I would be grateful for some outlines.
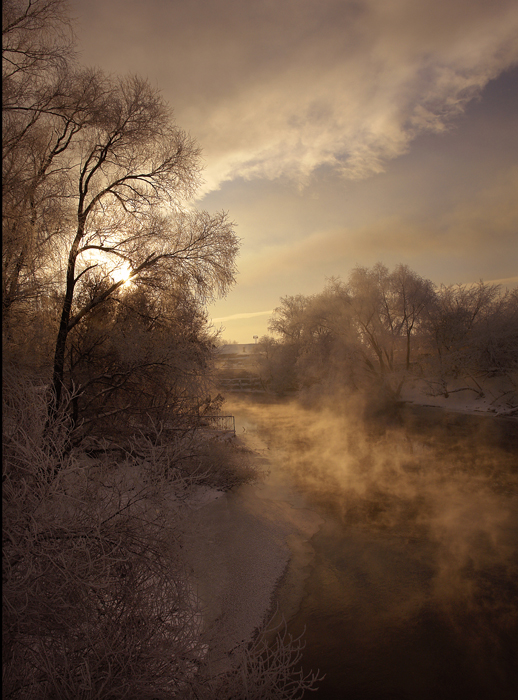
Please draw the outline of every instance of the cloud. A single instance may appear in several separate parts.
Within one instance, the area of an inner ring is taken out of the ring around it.
[[[89,36],[87,60],[102,64],[111,71],[152,74],[174,107],[179,124],[190,131],[203,146],[206,164],[204,193],[217,189],[222,182],[242,178],[288,178],[304,187],[318,167],[331,166],[345,178],[362,179],[383,171],[388,161],[406,152],[418,133],[443,131],[489,81],[518,61],[518,5],[512,0],[390,0],[264,0],[254,3],[229,0],[151,0],[144,6],[137,0],[90,1],[86,15],[79,0],[71,1],[82,17],[80,34]]]
[[[285,55],[276,61],[275,71],[269,69],[267,57],[256,56],[263,69],[243,74],[240,89],[216,102],[200,124],[200,137],[207,154],[206,191],[219,186],[222,181],[238,178],[290,178],[304,185],[320,166],[331,166],[347,178],[362,179],[383,171],[388,161],[406,152],[412,140],[421,132],[442,132],[488,82],[518,59],[518,7],[513,3],[451,2],[419,2],[417,11],[414,0],[395,2],[367,0],[356,5],[362,10],[334,24],[324,21],[316,26],[299,22],[297,32],[288,33]],[[339,5],[332,0],[318,3],[324,17]],[[275,9],[269,18],[271,28],[276,20],[287,21],[282,9]],[[274,32],[271,41],[275,50],[282,39]],[[306,33],[306,42],[296,42]]]
[[[238,288],[212,309],[217,321],[246,328],[240,339],[266,326],[268,315],[247,317],[234,311],[273,307],[281,295],[318,292],[329,275],[346,276],[356,264],[371,265],[380,260],[390,267],[401,261],[438,284],[509,278],[515,274],[517,201],[515,106],[516,69],[492,83],[505,69],[518,65],[518,6],[515,0],[263,0],[254,3],[231,0],[115,0],[70,0],[73,12],[81,20],[77,30],[84,63],[102,66],[107,72],[148,76],[174,108],[177,123],[195,137],[203,149],[206,183],[197,204],[210,211],[223,208],[231,212],[242,240]]]
[[[464,261],[472,263],[472,272],[462,269],[452,282],[512,276],[516,266],[518,207],[516,192],[518,188],[518,168],[503,164],[464,187],[469,176],[462,171],[449,173],[450,160],[442,161],[436,175],[446,184],[446,193],[434,198],[435,178],[426,179],[412,161],[396,187],[384,191],[388,186],[384,178],[377,189],[370,188],[367,197],[357,187],[343,210],[327,224],[323,223],[327,201],[313,211],[313,202],[298,200],[302,215],[297,220],[293,235],[281,234],[289,228],[282,219],[279,225],[276,220],[294,205],[269,199],[267,210],[275,228],[268,236],[268,218],[260,218],[260,212],[255,208],[245,224],[249,229],[255,224],[261,235],[257,234],[252,245],[244,249],[240,261],[241,292],[254,285],[270,290],[274,282],[298,276],[304,283],[335,275],[345,275],[357,264],[371,265],[380,260],[391,266],[401,261],[416,267],[436,282],[448,281],[442,275],[440,261],[456,261],[464,268]],[[432,203],[416,205],[416,190],[424,190]]]
[[[513,276],[515,277],[510,277],[501,279],[491,280],[487,280],[486,284],[493,284],[500,285],[504,288],[513,289],[518,286],[518,276]]]
[[[224,317],[211,319],[212,322],[215,323],[231,321],[241,319],[247,319],[256,317],[261,316],[270,316],[273,312],[273,310],[266,310],[268,311],[252,312],[247,312],[234,314]]]

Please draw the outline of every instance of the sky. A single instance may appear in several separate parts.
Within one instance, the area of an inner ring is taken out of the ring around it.
[[[347,278],[352,268],[383,262],[390,269],[401,262],[438,285],[494,281],[510,288],[518,285],[518,2],[507,0],[70,0],[81,61],[114,74],[140,74],[158,88],[173,108],[177,124],[190,133],[202,147],[205,170],[195,206],[213,212],[227,210],[241,241],[236,287],[224,298],[208,308],[209,316],[224,339],[248,344],[267,333],[268,319],[283,296],[320,293],[329,277]]]

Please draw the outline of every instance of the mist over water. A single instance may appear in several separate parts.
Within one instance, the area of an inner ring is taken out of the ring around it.
[[[320,516],[322,525],[306,544],[305,557],[296,557],[277,593],[281,608],[290,618],[290,630],[297,634],[306,626],[305,665],[328,674],[315,698],[362,700],[461,698],[486,700],[518,698],[518,423],[514,421],[447,413],[433,408],[396,408],[367,420],[364,404],[344,401],[308,408],[294,402],[231,401],[229,407],[236,415],[237,430],[256,431],[270,448],[270,495],[281,500],[291,500],[293,507],[310,509]],[[293,601],[293,581],[301,580],[299,600]],[[293,488],[291,497],[286,482]]]

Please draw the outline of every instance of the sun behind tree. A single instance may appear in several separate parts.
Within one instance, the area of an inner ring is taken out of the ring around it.
[[[112,270],[109,275],[111,279],[115,282],[123,282],[123,287],[127,287],[131,282],[132,271],[131,267],[128,263],[124,263],[123,265]]]

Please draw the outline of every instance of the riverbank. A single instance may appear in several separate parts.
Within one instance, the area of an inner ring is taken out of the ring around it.
[[[257,434],[243,411],[235,410],[237,444],[250,451],[253,464],[265,476],[257,482],[240,486],[227,492],[215,492],[201,503],[193,507],[190,519],[190,532],[185,544],[186,554],[203,614],[203,640],[211,657],[205,660],[211,667],[211,674],[215,675],[230,668],[232,652],[241,645],[249,643],[264,626],[279,605],[276,596],[281,580],[283,584],[285,607],[290,607],[288,597],[295,601],[302,596],[301,579],[290,583],[290,571],[304,567],[312,556],[305,543],[315,534],[323,520],[299,502],[287,483],[281,484],[275,469],[275,461],[278,457]]]
[[[438,408],[451,412],[473,414],[485,414],[503,417],[518,417],[518,405],[514,391],[506,390],[496,382],[486,382],[487,386],[478,390],[467,387],[462,383],[450,382],[449,390],[435,394],[430,391],[429,383],[417,380],[407,385],[402,391],[402,400],[408,403],[423,406]]]

